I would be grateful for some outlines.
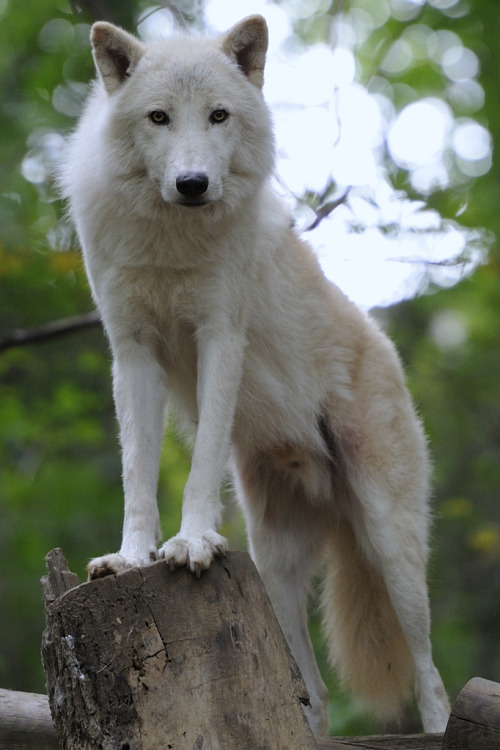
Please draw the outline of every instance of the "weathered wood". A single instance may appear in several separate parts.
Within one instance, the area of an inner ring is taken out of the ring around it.
[[[48,697],[44,695],[0,689],[0,750],[59,750],[56,734],[52,721],[49,708]]]
[[[318,750],[429,750],[442,750],[443,734],[419,734],[417,735],[376,735],[365,737],[337,737],[318,739]]]
[[[498,750],[500,746],[500,684],[476,677],[470,680],[460,693],[452,709],[444,737],[443,750]]]
[[[46,607],[54,602],[60,596],[76,586],[80,583],[78,576],[69,570],[68,563],[61,549],[62,548],[55,548],[46,555],[46,562],[48,570],[48,574],[42,577],[41,584],[44,600]]]
[[[60,746],[57,741],[50,713],[48,697],[44,695],[0,690],[0,750],[59,750]],[[321,738],[317,740],[317,750],[442,750],[443,734],[419,734],[417,735],[385,735],[365,737],[341,737]],[[299,747],[291,747],[290,750],[303,750]]]
[[[52,600],[54,589],[45,582],[47,623],[43,638],[42,651],[52,714],[61,746],[68,750],[192,750],[196,748],[207,750],[304,750],[317,747],[300,705],[308,700],[305,687],[276,620],[264,587],[250,558],[245,553],[231,553],[223,560],[218,560],[198,579],[184,569],[172,570],[163,562],[82,584]],[[53,576],[60,585],[69,583],[59,557],[58,574]]]

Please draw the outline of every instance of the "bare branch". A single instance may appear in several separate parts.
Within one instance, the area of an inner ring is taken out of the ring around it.
[[[0,353],[16,346],[21,346],[44,341],[95,326],[100,324],[100,317],[98,311],[93,311],[89,313],[53,321],[49,323],[24,329],[17,329],[4,336],[0,337]]]
[[[350,191],[350,187],[345,190],[345,191],[338,199],[325,203],[315,210],[315,215],[316,217],[312,224],[307,227],[304,231],[312,231],[319,225],[322,220],[328,216],[339,206],[344,203],[345,203]]]

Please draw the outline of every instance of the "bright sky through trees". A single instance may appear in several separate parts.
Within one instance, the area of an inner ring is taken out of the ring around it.
[[[392,43],[381,61],[380,75],[374,76],[367,87],[361,84],[355,53],[356,47],[391,16],[409,22],[418,15],[423,3],[415,0],[400,0],[352,3],[346,13],[337,15],[330,30],[331,44],[319,43],[306,45],[293,36],[293,22],[329,10],[327,0],[286,0],[278,5],[268,0],[247,0],[229,5],[225,0],[207,0],[204,17],[209,28],[221,32],[246,15],[258,12],[266,17],[270,31],[270,48],[266,72],[265,95],[274,115],[278,148],[277,172],[294,207],[299,225],[305,228],[314,221],[314,212],[299,200],[306,192],[321,193],[333,182],[339,195],[349,187],[349,198],[307,236],[319,254],[326,273],[363,306],[387,305],[421,291],[430,280],[445,286],[453,284],[483,259],[481,249],[470,254],[468,264],[453,266],[475,237],[454,222],[443,222],[436,211],[426,210],[424,202],[412,201],[392,188],[387,172],[387,152],[396,166],[408,171],[411,187],[425,198],[433,192],[486,173],[491,165],[491,134],[471,116],[482,106],[484,95],[477,78],[480,61],[451,30],[434,31],[420,23],[409,24],[403,36]],[[396,113],[390,84],[385,76],[397,75],[423,58],[440,67],[448,84],[442,97],[431,96],[409,102],[401,111]],[[172,31],[173,19],[167,10],[151,15],[139,28],[144,35]],[[432,0],[437,8],[451,12],[460,0]],[[452,105],[465,114],[456,118]]]

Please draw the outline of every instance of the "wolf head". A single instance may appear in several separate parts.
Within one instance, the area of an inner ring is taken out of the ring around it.
[[[91,39],[106,115],[98,120],[104,127],[113,158],[113,167],[123,182],[130,176],[137,187],[138,175],[142,178],[142,190],[161,198],[164,205],[176,205],[187,211],[220,213],[215,208],[229,210],[253,195],[273,167],[274,149],[270,117],[261,92],[268,37],[266,22],[261,16],[252,16],[242,21],[220,38],[214,41],[194,37],[174,37],[145,44],[118,27],[100,21],[92,26]]]

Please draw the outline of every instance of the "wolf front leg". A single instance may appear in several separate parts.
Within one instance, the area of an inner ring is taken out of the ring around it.
[[[164,427],[167,391],[164,372],[154,357],[144,346],[130,344],[125,350],[122,346],[116,351],[113,366],[113,382],[115,403],[121,436],[124,498],[124,522],[121,548],[119,552],[91,560],[87,567],[90,580],[131,567],[147,565],[156,558],[156,547],[159,537],[159,518],[156,497],[160,452]]]
[[[228,543],[217,531],[221,521],[220,489],[229,454],[232,427],[241,377],[246,338],[241,332],[233,331],[224,335],[200,336],[198,342],[198,374],[197,395],[199,419],[190,472],[184,491],[181,528],[178,534],[163,545],[160,550],[160,556],[164,557],[172,567],[186,565],[198,575],[211,564],[214,555],[223,554]]]

